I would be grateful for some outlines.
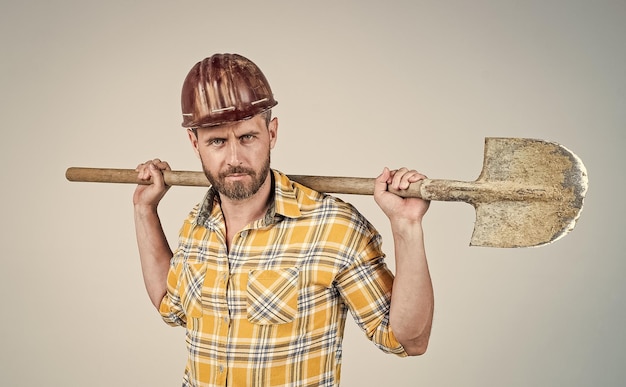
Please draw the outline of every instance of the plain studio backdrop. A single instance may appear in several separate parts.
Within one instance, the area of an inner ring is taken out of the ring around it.
[[[174,169],[200,170],[181,123],[179,87],[194,63],[216,52],[237,52],[257,62],[269,80],[279,104],[274,111],[281,124],[271,164],[284,173],[376,177],[384,166],[416,168],[433,178],[475,180],[481,169],[484,137],[527,137],[559,142],[575,152],[588,167],[590,186],[578,226],[564,238],[548,246],[526,249],[497,249],[468,247],[475,211],[465,203],[433,203],[425,221],[427,249],[435,289],[436,309],[429,351],[422,357],[402,359],[380,353],[347,318],[342,386],[618,386],[626,384],[626,304],[624,215],[624,155],[626,119],[626,2],[619,1],[249,1],[3,1],[0,7],[0,89],[2,216],[0,386],[180,386],[186,355],[184,329],[167,327],[148,300],[142,280],[132,218],[132,185],[67,182],[63,174],[69,166],[129,168],[155,156],[169,161]],[[184,218],[205,189],[174,187],[162,202],[160,215],[171,244]],[[390,266],[394,268],[389,224],[371,197],[345,195],[382,232]]]

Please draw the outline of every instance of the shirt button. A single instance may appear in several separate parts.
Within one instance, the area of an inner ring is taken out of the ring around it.
[[[241,232],[240,235],[242,239],[247,237],[248,233],[248,232],[249,231],[245,230]]]
[[[219,367],[219,371],[221,374],[224,370],[224,369],[223,365],[220,365]]]

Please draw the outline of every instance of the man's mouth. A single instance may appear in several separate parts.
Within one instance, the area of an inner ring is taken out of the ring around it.
[[[241,168],[235,168],[237,169],[227,171],[222,174],[222,178],[224,178],[236,180],[241,179],[247,176],[252,176],[254,172],[250,171],[244,170]]]
[[[227,178],[231,178],[235,179],[242,178],[246,176],[250,176],[247,174],[241,173],[237,173],[235,174],[230,174],[226,175]]]

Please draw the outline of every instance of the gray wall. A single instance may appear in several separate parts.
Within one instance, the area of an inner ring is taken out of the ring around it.
[[[481,169],[484,136],[540,138],[561,143],[580,155],[589,170],[590,187],[582,216],[575,230],[557,243],[536,249],[468,248],[474,218],[473,209],[464,203],[433,203],[425,222],[429,258],[436,294],[436,312],[430,348],[424,357],[400,359],[379,353],[349,321],[346,334],[342,386],[619,386],[626,380],[623,328],[626,324],[624,268],[624,130],[626,122],[626,3],[622,1],[342,1],[291,2],[55,1],[33,0],[0,4],[0,93],[2,208],[1,308],[0,384],[8,386],[179,386],[185,361],[184,330],[165,326],[145,295],[134,237],[131,198],[134,186],[66,182],[63,172],[70,166],[133,168],[140,162],[156,156],[168,160],[175,169],[200,170],[180,123],[179,92],[184,75],[195,62],[215,52],[237,52],[249,57],[264,70],[278,99],[279,137],[272,166],[291,174],[377,176],[384,166],[411,166],[434,178],[474,180]],[[204,195],[201,188],[173,188],[160,206],[166,232],[172,244],[185,214]],[[371,197],[346,196],[380,229],[391,257],[391,236],[387,222]]]

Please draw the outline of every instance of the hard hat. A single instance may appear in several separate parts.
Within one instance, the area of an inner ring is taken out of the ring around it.
[[[183,119],[182,126],[188,128],[214,126],[244,120],[273,108],[277,103],[273,96],[270,86],[262,72],[252,61],[238,54],[215,54],[197,63],[190,71],[183,84],[181,96],[181,103]]]

